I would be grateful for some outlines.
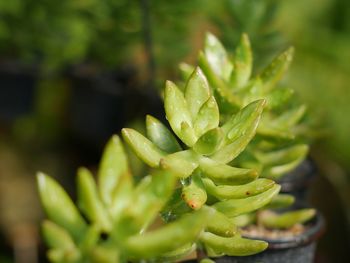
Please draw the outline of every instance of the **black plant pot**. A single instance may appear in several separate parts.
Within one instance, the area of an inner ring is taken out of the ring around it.
[[[281,193],[287,193],[292,195],[296,198],[296,202],[301,203],[306,203],[308,198],[310,186],[315,178],[317,174],[317,169],[315,164],[312,159],[308,158],[301,163],[297,168],[290,172],[284,175],[277,181],[281,186]]]
[[[325,222],[323,216],[319,213],[317,213],[314,219],[308,224],[309,228],[302,234],[291,238],[290,237],[281,239],[262,239],[269,243],[268,249],[261,253],[255,255],[242,257],[234,257],[226,256],[218,258],[214,258],[213,260],[218,263],[291,263],[310,263],[314,262],[314,257],[317,241],[325,231]]]
[[[33,67],[25,66],[18,62],[13,60],[9,61],[0,61],[0,79],[1,83],[0,96],[0,121],[4,121],[10,123],[20,116],[31,113],[33,109],[33,104],[35,91],[35,87],[37,79],[37,74]]]

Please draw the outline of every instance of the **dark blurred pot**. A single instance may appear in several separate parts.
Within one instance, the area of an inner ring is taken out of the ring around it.
[[[317,168],[315,164],[312,159],[308,158],[303,161],[297,168],[290,172],[284,175],[277,181],[281,186],[281,193],[287,193],[292,195],[296,198],[296,202],[306,203],[308,198],[310,186],[316,177],[317,173]]]
[[[152,113],[151,106],[162,103],[160,99],[153,102],[158,95],[155,91],[143,86],[138,78],[138,72],[136,68],[131,66],[113,70],[103,70],[87,65],[82,65],[71,70],[68,74],[72,87],[72,92],[71,96],[69,126],[75,142],[77,142],[89,150],[98,150],[99,153],[101,147],[112,134],[117,133],[130,122],[138,118],[144,119],[145,113]]]
[[[319,213],[317,213],[314,219],[308,224],[309,228],[302,234],[292,238],[272,239],[256,238],[267,241],[269,245],[268,249],[261,253],[255,255],[242,257],[234,257],[226,256],[218,258],[214,258],[213,260],[218,263],[291,263],[310,263],[314,262],[314,255],[317,241],[325,231],[325,222],[323,216]]]
[[[30,113],[33,109],[34,98],[37,75],[36,71],[33,67],[25,66],[18,62],[14,61],[0,61],[0,79],[1,83],[0,96],[0,120],[3,120],[7,122],[10,122],[23,115]]]

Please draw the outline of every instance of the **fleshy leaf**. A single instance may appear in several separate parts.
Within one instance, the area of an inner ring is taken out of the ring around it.
[[[124,139],[134,151],[137,156],[147,164],[152,167],[158,167],[160,159],[167,155],[166,154],[166,153],[159,148],[153,143],[148,139],[145,137],[140,133],[132,129],[128,128],[124,128],[123,130],[122,128],[122,134]]]
[[[266,213],[261,213],[259,216],[259,222],[263,224],[264,226],[268,228],[279,229],[284,229],[289,228],[297,224],[301,224],[308,221],[313,217],[314,217],[316,213],[316,209],[300,209],[300,210],[285,212],[281,214],[277,214],[269,211],[266,211]]]
[[[198,158],[197,154],[190,150],[186,150],[186,151],[179,152],[172,154],[168,155],[160,160],[160,167],[163,169],[171,171],[174,176],[181,178],[185,178],[191,175],[194,170],[198,167]]]
[[[195,132],[198,137],[202,136],[203,134],[212,129],[217,128],[219,124],[219,120],[220,116],[218,106],[214,97],[212,95],[202,106],[199,111],[195,119],[194,124],[194,128]]]
[[[204,52],[208,62],[210,66],[215,73],[217,75],[221,78],[227,81],[229,78],[233,69],[233,66],[229,59],[225,49],[221,43],[213,34],[209,33],[207,33],[205,41],[205,45]]]
[[[220,200],[233,199],[238,199],[247,197],[257,195],[273,187],[274,181],[267,179],[258,179],[246,184],[242,185],[235,186],[225,185],[215,185],[209,178],[204,178],[203,181],[205,188],[209,194],[214,196]]]
[[[37,178],[38,187],[41,201],[43,207],[49,219],[56,224],[66,229],[69,233],[75,240],[79,240],[86,230],[87,226],[86,223],[76,207],[68,195],[60,185],[53,179],[46,175],[42,173],[38,173]]]
[[[208,158],[200,158],[200,167],[203,174],[212,180],[216,183],[220,184],[237,185],[248,183],[252,181],[258,177],[258,173],[254,170],[250,169],[238,168],[216,162]]]
[[[264,84],[264,89],[265,93],[267,93],[272,89],[274,88],[277,83],[283,76],[287,70],[292,60],[294,52],[294,48],[291,47],[281,54],[274,59],[263,71],[260,75],[260,77]]]
[[[195,173],[191,176],[190,181],[189,185],[184,185],[182,189],[182,196],[183,200],[187,203],[188,206],[195,210],[197,210],[201,208],[205,203],[207,199],[207,194],[202,181],[199,173]]]
[[[174,152],[181,151],[181,147],[169,129],[157,119],[149,115],[146,116],[146,121],[147,135],[150,140],[158,147],[162,150],[168,153],[172,153]]]
[[[81,209],[92,223],[95,223],[101,227],[105,231],[109,231],[111,228],[111,221],[107,212],[100,198],[98,193],[96,184],[90,171],[85,168],[80,168],[78,171],[78,175],[77,179],[78,185],[78,195],[79,205]]]
[[[113,239],[118,239],[141,232],[153,221],[170,197],[175,186],[176,179],[173,175],[166,171],[158,171],[151,175],[143,178],[133,193],[128,207],[124,210],[120,220],[113,230],[111,237]]]
[[[209,99],[210,95],[210,91],[208,83],[206,78],[203,73],[199,67],[197,67],[191,75],[187,82],[184,95],[185,95],[185,99],[191,115],[193,121],[195,119],[200,109],[207,100]]]
[[[234,70],[232,73],[231,77],[231,81],[230,81],[233,87],[241,88],[242,86],[246,85],[250,77],[252,70],[252,66],[253,60],[252,53],[248,36],[247,34],[242,34],[239,44],[236,49],[235,51],[234,64]]]
[[[234,199],[223,201],[216,203],[213,207],[215,208],[229,217],[233,217],[237,216],[241,214],[248,213],[256,210],[268,204],[273,197],[279,193],[280,187],[279,185],[274,185],[273,187],[266,191],[260,194],[254,196],[241,199]]]
[[[242,102],[239,97],[233,94],[228,84],[215,73],[210,66],[208,61],[204,54],[200,52],[199,57],[199,64],[204,73],[207,78],[212,89],[214,90],[215,96],[219,102],[220,112],[223,113],[232,113],[232,111],[235,111],[240,108]]]
[[[215,128],[211,130],[210,130],[200,137],[197,141],[193,148],[196,152],[201,153],[199,154],[209,155],[216,151],[221,145],[221,143],[223,140],[223,133],[220,128]]]
[[[206,225],[211,213],[210,210],[205,210],[201,209],[201,210],[182,216],[181,218],[162,227],[156,230],[140,235],[133,236],[127,239],[125,245],[128,252],[135,257],[144,259],[153,258],[162,253],[170,252],[183,246],[189,243],[192,243],[196,241],[200,233]]]
[[[98,172],[98,189],[104,203],[108,206],[112,203],[112,193],[114,189],[117,185],[120,178],[121,177],[129,173],[128,168],[128,163],[126,155],[120,139],[117,135],[114,135],[109,141],[105,147],[100,164]]]
[[[255,254],[261,252],[267,248],[268,244],[267,242],[258,240],[254,240],[243,238],[239,236],[229,237],[224,237],[218,236],[208,232],[201,233],[200,239],[205,245],[215,251],[215,254],[219,254],[223,253],[229,256],[246,256]]]
[[[210,219],[206,227],[207,231],[208,231],[214,234],[221,235],[219,236],[231,237],[240,233],[238,229],[232,221],[226,216],[212,207],[205,207],[208,209],[212,209],[213,213],[211,217],[211,221]]]
[[[189,110],[188,106],[183,94],[175,84],[171,81],[167,81],[166,83],[164,99],[164,103],[167,120],[168,120],[172,129],[175,133],[186,145],[191,146],[195,143],[196,139],[192,126],[192,121],[191,114]],[[184,132],[184,124],[186,129]]]

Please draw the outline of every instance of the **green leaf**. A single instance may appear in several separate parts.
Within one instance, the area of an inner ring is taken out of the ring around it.
[[[199,111],[194,121],[194,128],[195,132],[198,137],[202,136],[203,134],[212,129],[217,128],[219,124],[219,120],[220,116],[218,106],[214,97],[212,95],[202,106],[199,110]]]
[[[220,184],[237,185],[244,184],[250,182],[254,180],[258,177],[258,173],[254,170],[250,169],[239,168],[231,167],[231,166],[219,163],[208,158],[200,158],[200,167],[203,174],[212,180],[216,183]]]
[[[263,208],[266,209],[275,209],[286,208],[293,204],[295,200],[294,196],[287,194],[279,194],[275,196],[274,196],[270,202]]]
[[[166,153],[159,148],[153,143],[141,134],[138,132],[132,129],[128,128],[123,128],[122,131],[122,135],[124,139],[129,145],[133,150],[137,156],[147,164],[152,167],[158,167],[159,165],[160,159],[167,155],[166,154]]]
[[[46,243],[50,248],[56,248],[64,250],[72,250],[76,249],[75,243],[69,233],[63,228],[48,220],[45,220],[42,225],[43,236]]]
[[[200,52],[199,57],[199,64],[204,73],[208,80],[211,87],[214,91],[216,97],[219,103],[220,113],[232,113],[232,111],[235,111],[240,108],[242,102],[239,97],[233,94],[228,84],[215,73],[210,66],[208,61],[204,54]]]
[[[308,152],[309,146],[302,144],[283,149],[267,153],[258,153],[260,152],[255,153],[256,158],[264,165],[264,170],[263,168],[262,176],[276,179],[291,171],[297,167],[305,158]]]
[[[306,110],[306,106],[304,105],[302,105],[298,107],[287,111],[282,114],[275,119],[273,121],[272,126],[284,129],[289,129],[296,125],[301,119],[304,115]]]
[[[267,102],[267,107],[270,109],[275,109],[284,106],[294,93],[294,90],[289,88],[277,88],[279,89],[275,89],[271,92],[267,94],[265,98],[266,98]]]
[[[192,65],[185,63],[180,63],[179,65],[180,75],[181,73],[181,78],[182,80],[186,80],[189,79],[189,78],[195,69]]]
[[[68,195],[60,185],[53,179],[46,175],[42,173],[37,173],[37,180],[40,197],[42,205],[49,219],[56,224],[66,229],[69,233],[76,241],[81,239],[81,238],[85,232],[87,227],[86,223],[80,214],[78,210]]]
[[[190,150],[186,150],[168,155],[160,160],[160,167],[165,170],[171,171],[173,175],[179,178],[185,178],[191,175],[194,170],[198,167],[198,157],[196,153]]]
[[[201,208],[205,203],[207,199],[207,195],[202,181],[199,173],[194,173],[190,178],[190,182],[188,185],[184,185],[182,189],[182,197],[189,207],[190,207],[195,210],[197,210]]]
[[[205,56],[210,66],[217,76],[227,81],[229,78],[233,69],[233,66],[229,59],[225,49],[221,43],[213,34],[209,33],[207,33],[205,41],[205,45],[204,50]]]
[[[114,247],[110,247],[104,246],[100,245],[102,246],[97,246],[92,249],[90,254],[90,258],[93,263],[119,263],[125,262],[120,260],[120,251]]]
[[[263,88],[265,92],[265,94],[269,93],[269,91],[273,89],[277,83],[283,76],[287,70],[292,60],[294,52],[294,48],[291,47],[281,54],[274,59],[263,71],[260,75],[260,77],[264,84]]]
[[[194,151],[198,153],[206,155],[210,155],[211,154],[219,149],[223,140],[223,133],[221,129],[219,128],[215,128],[211,130],[210,130],[201,136],[193,147]]]
[[[200,109],[207,100],[209,99],[210,95],[210,91],[208,83],[206,78],[203,73],[199,67],[197,67],[193,72],[187,82],[185,90],[185,99],[187,103],[191,116],[191,117],[193,121],[196,117]]]
[[[205,188],[207,192],[220,200],[234,199],[238,199],[247,197],[257,195],[273,187],[275,183],[274,181],[267,179],[258,179],[246,184],[242,185],[235,186],[227,185],[215,185],[209,178],[204,178],[203,181]]]
[[[124,210],[120,220],[113,230],[112,239],[116,238],[119,239],[142,231],[153,221],[170,197],[175,186],[176,178],[168,172],[164,171],[156,171],[153,175],[143,178],[133,193],[132,197],[127,208]]]
[[[267,213],[264,213],[260,214],[259,220],[264,226],[268,228],[279,229],[284,229],[289,228],[297,224],[301,224],[308,221],[315,216],[317,210],[313,209],[301,209],[295,211],[285,212],[281,214],[277,214],[272,212],[267,211]]]
[[[215,208],[229,217],[233,217],[254,211],[264,206],[269,203],[274,196],[278,194],[280,187],[279,185],[274,185],[273,187],[266,191],[260,194],[254,196],[241,199],[234,199],[223,201],[216,203],[213,207]]]
[[[98,189],[103,201],[107,206],[111,205],[112,199],[112,193],[121,177],[129,174],[128,163],[127,158],[120,139],[117,135],[114,135],[109,141],[106,146],[103,153],[98,172]]]
[[[210,211],[201,209],[201,210],[185,215],[179,219],[156,230],[139,235],[133,236],[127,239],[125,243],[128,253],[138,258],[143,259],[155,258],[160,254],[169,252],[184,246],[189,243],[194,243],[197,239],[199,235],[206,225],[210,216]]]
[[[221,236],[230,237],[239,234],[239,230],[238,229],[232,221],[226,216],[222,213],[213,208],[209,207],[205,207],[208,209],[214,210],[212,212],[211,220],[209,220],[207,226],[206,225],[206,230],[210,232]]]
[[[173,135],[164,124],[163,124],[157,119],[147,114],[146,119],[147,137],[159,148],[164,151],[168,153],[174,153],[172,152],[182,151],[181,147],[174,136]]]
[[[226,145],[212,155],[211,158],[216,161],[223,163],[227,163],[231,161],[239,155],[246,147],[255,135],[258,126],[265,102],[265,100],[260,100],[251,103],[245,107],[238,113],[230,118],[231,119],[222,126],[222,131],[227,135],[225,140]]]
[[[228,142],[232,142],[242,136],[245,136],[249,142],[255,134],[258,124],[266,102],[265,100],[258,100],[253,102],[252,102],[243,108],[236,114],[231,116],[230,120],[225,123],[222,127],[223,132],[226,134]]]
[[[191,114],[189,110],[188,106],[183,94],[175,84],[171,81],[167,81],[166,84],[164,98],[164,103],[167,120],[168,120],[172,129],[175,133],[186,145],[191,146],[195,143],[196,139],[197,139],[194,133],[192,126],[192,121]]]
[[[77,179],[78,183],[78,195],[79,205],[81,209],[92,223],[95,223],[100,226],[103,230],[107,232],[111,230],[112,224],[111,226],[111,221],[107,212],[102,202],[98,193],[96,184],[92,175],[88,169],[84,168],[80,168],[78,171],[78,175]]]
[[[238,227],[244,227],[254,223],[255,221],[256,223],[256,213],[254,212],[251,213],[238,215],[238,216],[231,218],[231,221]]]
[[[253,60],[252,51],[250,46],[250,42],[247,34],[242,34],[239,44],[236,49],[235,51],[234,64],[234,71],[232,72],[231,79],[230,81],[233,87],[241,88],[242,87],[247,84],[248,81],[251,75],[252,70],[252,66]]]
[[[254,240],[243,238],[239,236],[229,237],[224,237],[218,236],[208,232],[201,233],[200,240],[207,246],[214,250],[216,254],[224,253],[229,256],[247,256],[255,254],[261,252],[267,248],[268,243],[263,241],[258,240]]]

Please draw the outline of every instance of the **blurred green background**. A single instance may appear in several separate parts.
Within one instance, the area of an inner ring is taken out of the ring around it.
[[[204,40],[205,32],[210,31],[217,35],[227,47],[233,50],[242,32],[248,32],[252,42],[257,72],[277,54],[290,45],[296,48],[295,58],[285,82],[296,90],[301,100],[308,105],[309,118],[316,128],[311,155],[318,165],[320,176],[312,186],[311,202],[325,214],[328,223],[327,232],[320,242],[316,262],[350,262],[350,86],[350,0],[181,0],[173,1],[151,0],[63,0],[59,1],[41,0],[2,0],[0,4],[0,229],[0,262],[45,262],[38,224],[42,217],[35,186],[35,172],[41,170],[57,178],[70,190],[73,196],[74,175],[78,166],[84,165],[94,169],[104,143],[114,133],[118,133],[122,127],[142,125],[144,115],[148,112],[163,119],[160,93],[166,79],[176,80],[179,74],[177,65],[182,61],[194,63]],[[133,169],[139,172],[142,168],[136,162]]]

